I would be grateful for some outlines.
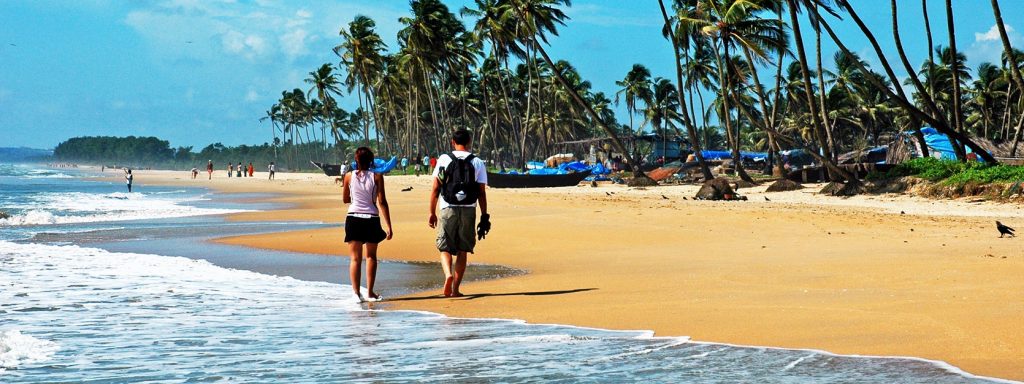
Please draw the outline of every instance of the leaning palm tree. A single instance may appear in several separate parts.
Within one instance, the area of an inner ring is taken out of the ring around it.
[[[869,83],[883,93],[907,113],[929,124],[941,133],[945,134],[954,140],[971,148],[980,158],[989,163],[998,164],[997,160],[989,153],[963,133],[958,131],[933,110],[924,111],[914,105],[899,86],[899,80],[871,29],[862,20],[848,0],[836,1],[847,13],[857,25],[870,44],[884,70],[889,83],[882,82],[880,78],[868,77]],[[820,24],[828,34],[831,40],[838,46],[840,50],[848,53],[852,52],[839,37],[827,21],[821,18],[817,11],[813,9],[809,11],[818,16]],[[858,64],[862,71],[867,72],[867,70]],[[890,87],[889,84],[898,84],[894,87]]]
[[[366,104],[374,113],[375,130],[380,119],[376,115],[376,110],[372,104],[374,99],[373,94],[374,85],[383,71],[383,61],[381,53],[387,48],[381,37],[375,32],[375,22],[370,18],[359,14],[349,24],[347,30],[342,28],[339,32],[343,39],[342,43],[334,48],[334,53],[341,57],[342,63],[347,70],[349,74],[345,81],[350,91],[357,87],[361,90],[358,96],[360,108],[365,111],[363,107],[365,97]],[[365,115],[362,119],[364,123],[363,129],[365,145],[369,145],[369,120]]]
[[[544,44],[548,43],[547,34],[557,35],[557,25],[565,25],[566,15],[558,6],[570,4],[570,0],[508,0],[508,7],[506,11],[518,18],[520,25],[520,29],[516,39],[523,44],[536,50],[550,67],[554,67],[554,63],[544,48]],[[628,158],[634,176],[633,185],[649,185],[655,182],[645,175],[635,158],[630,155],[616,133],[603,121],[590,104],[585,101],[573,88],[559,70],[554,70],[554,74],[561,85],[566,89],[576,105],[586,111],[592,122],[599,126],[610,138],[615,149]]]
[[[777,20],[760,17],[759,13],[771,9],[772,2],[767,0],[703,0],[704,11],[689,17],[681,18],[680,23],[688,29],[698,31],[721,47],[721,52],[716,52],[719,63],[719,91],[722,103],[721,116],[729,136],[733,138],[732,156],[737,175],[745,181],[753,181],[743,168],[739,149],[739,125],[734,126],[730,115],[733,108],[731,100],[737,97],[736,89],[739,85],[732,82],[736,74],[736,64],[730,49],[748,50],[755,59],[762,60],[767,59],[772,52],[776,52],[787,44],[781,23]]]
[[[1011,78],[1019,90],[1024,90],[1024,79],[1021,74],[1018,65],[1019,59],[1016,52],[1011,46],[998,2],[998,0],[991,0],[991,4],[1000,36],[1004,51],[1004,56],[1007,57],[1010,70]],[[1017,129],[1014,135],[1013,144],[1010,155],[1011,157],[1015,155],[1021,136],[1021,127],[1019,123]]]
[[[700,169],[705,180],[709,180],[714,177],[703,158],[701,141],[697,134],[695,123],[687,109],[683,91],[684,84],[683,75],[683,65],[682,55],[684,43],[689,41],[685,31],[679,32],[677,28],[678,23],[673,22],[670,18],[667,11],[663,0],[659,0],[659,6],[664,22],[663,35],[670,40],[673,46],[673,52],[675,57],[676,79],[676,94],[679,100],[679,106],[681,110],[682,123],[686,127],[690,142],[691,148],[698,163]],[[693,100],[692,93],[689,100]],[[694,88],[686,87],[691,90]],[[689,60],[688,54],[686,59]]]

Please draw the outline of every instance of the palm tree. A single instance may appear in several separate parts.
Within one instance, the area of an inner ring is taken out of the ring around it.
[[[1002,44],[1004,50],[1004,54],[1007,58],[1009,63],[1011,78],[1020,90],[1024,90],[1024,79],[1021,74],[1018,65],[1017,53],[1012,47],[1009,40],[1005,25],[1002,18],[998,0],[991,0],[991,4]],[[1014,135],[1010,156],[1014,157],[1021,137],[1021,126],[1019,123]]]
[[[386,45],[378,34],[374,31],[375,23],[371,18],[358,14],[349,24],[347,30],[342,28],[339,32],[343,39],[343,43],[337,46],[332,50],[341,58],[341,64],[345,66],[349,74],[345,81],[350,91],[356,87],[362,89],[357,96],[361,110],[363,107],[364,98],[368,107],[374,111],[374,119],[375,129],[379,130],[379,119],[376,115],[376,110],[373,105],[373,89],[383,70],[383,61],[381,53],[386,49]],[[363,129],[365,145],[369,146],[369,118],[363,117],[364,124]]]
[[[554,67],[553,62],[541,43],[548,43],[547,34],[557,35],[557,25],[563,25],[567,16],[557,7],[561,5],[569,5],[569,0],[509,0],[509,6],[507,10],[518,17],[520,24],[520,30],[517,36],[519,42],[537,51],[548,65]],[[613,130],[605,124],[590,105],[574,90],[561,72],[556,70],[554,74],[561,85],[570,91],[569,94],[577,106],[585,110],[591,119],[609,136],[615,149],[627,156],[634,175],[634,180],[630,182],[636,185],[646,185],[655,183],[644,174],[635,158],[631,156]]]
[[[309,77],[304,80],[307,84],[313,85],[306,93],[311,94],[316,90],[316,96],[320,103],[319,108],[314,110],[317,110],[322,121],[326,123],[330,123],[332,134],[336,132],[337,128],[332,111],[337,104],[334,95],[341,96],[340,84],[333,72],[333,67],[329,64],[325,63],[315,71],[309,72]],[[327,146],[326,134],[323,134],[324,144],[325,151]]]
[[[659,0],[659,6],[664,21],[663,34],[673,44],[673,52],[675,57],[676,79],[676,94],[679,100],[678,104],[682,112],[682,122],[686,126],[689,139],[693,152],[703,176],[705,180],[711,180],[713,176],[703,158],[701,141],[697,134],[695,125],[686,107],[687,104],[684,99],[683,87],[684,85],[683,75],[682,44],[689,41],[686,31],[677,31],[677,24],[670,19],[663,0]],[[692,91],[690,97],[692,108]],[[677,9],[681,12],[684,9]],[[690,59],[687,54],[687,61]],[[693,88],[688,87],[691,91]]]
[[[786,39],[781,23],[774,19],[765,19],[758,15],[761,11],[770,10],[769,6],[774,6],[770,0],[704,0],[703,4],[705,8],[703,13],[680,19],[681,24],[687,29],[700,31],[705,36],[713,40],[716,45],[721,46],[721,52],[715,52],[719,62],[719,91],[722,103],[721,114],[728,136],[733,138],[732,156],[737,175],[745,181],[753,181],[742,167],[739,143],[739,124],[734,128],[731,116],[732,104],[730,99],[737,98],[732,80],[736,74],[735,62],[730,50],[734,48],[750,51],[753,58],[760,60],[768,59],[769,52],[775,52],[786,45]]]
[[[649,106],[652,102],[653,95],[650,71],[644,66],[640,64],[634,64],[632,68],[626,75],[624,79],[615,83],[617,86],[622,87],[616,93],[616,104],[618,104],[621,95],[625,100],[626,106],[630,119],[630,128],[639,134],[643,127],[636,128],[633,122],[633,115],[643,108],[638,108],[638,101]]]
[[[883,92],[906,112],[933,126],[936,130],[969,147],[980,157],[985,161],[996,165],[999,162],[986,151],[960,132],[951,128],[949,124],[941,120],[938,115],[925,112],[915,106],[905,95],[899,86],[892,87],[869,76],[869,82],[880,91]],[[870,28],[864,23],[848,1],[843,1],[839,3],[847,12],[870,43],[878,58],[891,84],[899,84],[898,79],[882,49]],[[848,53],[852,52],[838,36],[828,23],[815,13],[819,18],[821,25],[835,44],[843,51]]]

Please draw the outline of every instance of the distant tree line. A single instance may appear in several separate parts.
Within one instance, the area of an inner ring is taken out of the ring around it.
[[[273,161],[280,164],[280,169],[298,170],[311,168],[311,164],[305,160],[288,160],[283,157],[285,152],[313,153],[325,148],[323,142],[310,142],[294,145],[287,143],[282,145],[278,142],[273,144],[226,146],[219,142],[208,145],[195,153],[192,146],[171,147],[169,142],[155,137],[135,137],[91,136],[71,138],[57,145],[53,153],[54,159],[59,161],[89,163],[116,166],[168,168],[173,169],[189,169],[194,166],[202,168],[212,159],[217,169],[225,168],[228,162],[233,164],[250,162],[262,166]],[[348,142],[339,142],[337,147],[340,151],[348,148]],[[334,151],[337,145],[328,145],[328,151]]]

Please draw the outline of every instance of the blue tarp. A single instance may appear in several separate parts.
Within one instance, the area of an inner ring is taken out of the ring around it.
[[[591,170],[592,174],[597,175],[606,175],[611,173],[611,170],[610,170],[601,163],[597,163],[597,164],[593,166]]]
[[[560,174],[564,174],[569,173],[563,170],[555,168],[543,168],[539,169],[531,169],[526,173],[533,175],[546,175]]]
[[[723,160],[732,158],[732,152],[730,151],[703,150],[701,153],[705,160]],[[740,151],[741,159],[749,161],[761,161],[767,158],[767,153],[759,152]]]
[[[389,172],[394,169],[398,162],[397,158],[393,156],[391,159],[386,161],[382,159],[378,158],[374,158],[374,164],[371,170],[376,173],[384,174]],[[350,169],[356,169],[356,165],[354,161],[349,165]]]
[[[568,162],[559,164],[558,169],[564,171],[570,171],[581,172],[592,168],[579,160],[575,162]]]
[[[936,157],[941,159],[956,160],[956,156],[950,140],[947,135],[940,133],[935,129],[931,127],[925,127],[920,130],[923,134],[930,153],[932,157]],[[969,147],[965,147],[967,153],[974,153]]]

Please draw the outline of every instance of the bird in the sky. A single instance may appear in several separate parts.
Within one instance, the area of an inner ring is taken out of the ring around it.
[[[1014,231],[1016,231],[1014,229],[1003,224],[998,221],[996,221],[997,228],[1000,233],[1000,238],[1004,237],[1004,235],[1008,235],[1012,237],[1015,237]]]

